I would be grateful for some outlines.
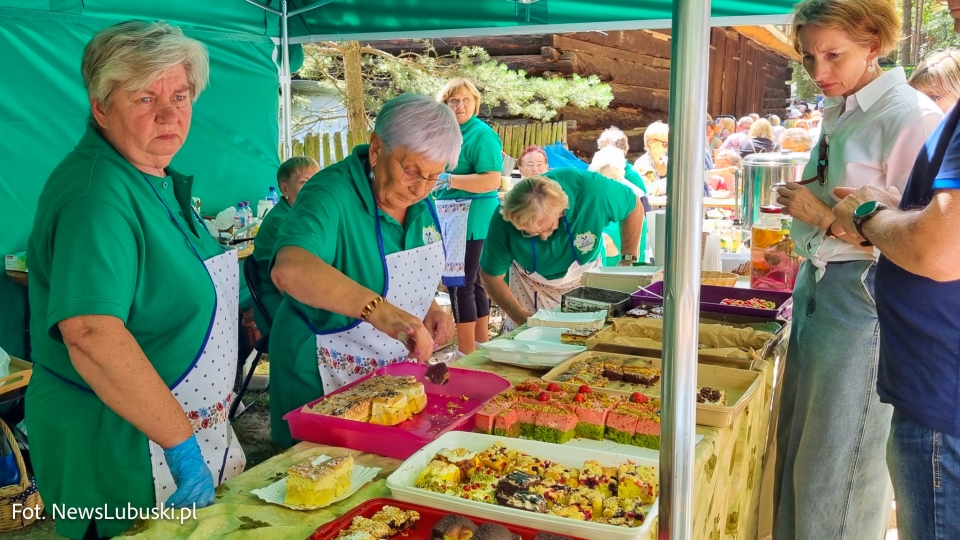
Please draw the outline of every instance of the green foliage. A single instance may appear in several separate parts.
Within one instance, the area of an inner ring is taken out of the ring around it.
[[[802,65],[794,61],[790,61],[790,66],[793,71],[791,82],[796,85],[796,96],[806,101],[812,101],[815,97],[821,93],[820,89],[812,80]]]
[[[931,53],[950,47],[960,47],[960,36],[954,29],[954,20],[950,15],[949,10],[935,2],[929,2],[925,7],[924,11],[923,32],[928,38],[927,42],[921,44],[919,58],[922,59]]]
[[[558,76],[528,78],[523,70],[511,70],[491,57],[482,47],[466,47],[443,56],[437,54],[430,41],[424,40],[425,50],[421,53],[406,53],[396,56],[368,48],[362,48],[365,108],[369,112],[376,112],[384,102],[404,92],[414,92],[430,95],[435,95],[450,78],[465,77],[474,81],[482,92],[482,105],[491,108],[504,105],[511,115],[546,121],[554,118],[558,109],[570,104],[580,108],[593,107],[606,108],[613,98],[612,88],[595,76],[566,78]],[[347,90],[343,82],[341,51],[336,43],[304,45],[305,62],[299,73],[301,77],[320,81],[322,85],[344,94]]]

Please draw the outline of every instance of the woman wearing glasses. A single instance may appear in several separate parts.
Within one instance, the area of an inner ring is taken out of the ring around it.
[[[504,329],[512,329],[522,324],[539,309],[559,307],[562,294],[579,286],[582,274],[589,269],[601,266],[603,251],[602,231],[610,222],[619,222],[622,244],[621,263],[628,265],[637,260],[637,249],[644,216],[643,207],[631,187],[592,172],[569,168],[562,168],[522,180],[507,194],[500,211],[494,215],[480,262],[480,277],[490,296],[508,316]],[[505,279],[509,271],[509,286]]]
[[[796,6],[792,25],[794,48],[802,55],[804,67],[828,100],[823,116],[822,133],[801,180],[779,189],[778,201],[794,219],[792,231],[797,251],[806,258],[795,281],[793,323],[784,375],[777,433],[774,539],[878,539],[884,537],[890,513],[892,492],[884,458],[893,408],[880,402],[876,389],[879,330],[873,291],[876,257],[872,248],[863,248],[835,222],[833,189],[868,185],[903,190],[920,148],[943,114],[931,100],[907,85],[903,68],[881,71],[877,59],[895,50],[900,40],[901,16],[894,0],[805,0]]]
[[[666,155],[667,151],[669,130],[667,124],[657,121],[648,126],[644,133],[644,145],[646,152],[637,159],[633,165],[634,170],[643,178],[646,185],[646,193],[655,196],[666,194],[666,186],[667,164]]]
[[[463,141],[459,159],[442,178],[437,194],[437,210],[445,236],[446,264],[443,275],[443,282],[448,288],[456,324],[459,352],[464,355],[473,352],[477,342],[487,342],[488,336],[489,298],[478,278],[480,257],[491,218],[499,206],[498,189],[501,183],[502,161],[502,144],[496,132],[475,116],[479,112],[481,97],[475,85],[468,79],[458,78],[449,81],[437,95],[437,100],[445,104],[455,113]]]
[[[370,145],[357,145],[350,157],[319,172],[302,190],[293,209],[278,234],[271,279],[285,295],[273,324],[270,342],[270,404],[272,437],[280,444],[291,445],[293,441],[283,415],[385,365],[404,361],[409,357],[425,363],[435,346],[453,336],[453,321],[433,302],[444,264],[444,250],[434,205],[428,198],[446,167],[456,165],[461,146],[460,131],[452,110],[424,95],[404,94],[387,102],[379,112]]]
[[[908,81],[910,85],[926,95],[936,103],[945,115],[960,99],[960,49],[950,48],[929,55],[918,65]]]

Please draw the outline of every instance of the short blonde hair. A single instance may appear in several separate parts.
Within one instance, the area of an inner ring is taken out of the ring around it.
[[[754,122],[749,130],[748,135],[751,138],[761,138],[773,140],[773,133],[771,124],[766,119],[759,119]]]
[[[784,131],[781,137],[780,145],[783,149],[795,152],[809,152],[813,144],[812,139],[808,131],[801,128],[792,128]]]
[[[84,49],[81,64],[82,78],[89,97],[107,109],[112,95],[118,88],[129,91],[138,91],[144,89],[168,70],[180,65],[184,65],[190,91],[190,98],[194,103],[209,82],[209,57],[206,47],[199,41],[185,36],[180,28],[161,21],[151,22],[131,19],[98,31]]]
[[[908,84],[924,94],[938,96],[949,95],[955,97],[960,97],[960,50],[951,48],[931,54],[922,60],[909,79]]]
[[[769,123],[770,122],[771,126],[780,126],[781,124],[781,120],[779,116],[775,115],[770,115],[768,118]]]
[[[478,115],[480,109],[481,93],[473,82],[466,78],[454,78],[447,82],[445,86],[439,91],[436,98],[438,102],[446,104],[449,99],[462,91],[467,93],[473,97],[474,101],[474,110],[472,114],[475,116]]]
[[[501,214],[506,221],[510,223],[519,230],[535,228],[538,221],[545,216],[552,214],[558,214],[569,207],[569,198],[557,182],[546,177],[540,176],[533,176],[522,180],[513,187],[507,194],[501,207]]]
[[[613,146],[620,149],[625,154],[629,152],[629,140],[625,133],[617,127],[610,127],[603,131],[597,141],[599,151],[609,146]]]
[[[649,125],[644,132],[644,145],[646,149],[649,149],[649,139],[655,136],[661,136],[663,138],[668,140],[669,134],[669,130],[668,125],[661,121],[656,121]]]
[[[902,19],[899,5],[893,0],[804,0],[795,6],[790,37],[794,48],[798,53],[802,53],[799,41],[799,32],[803,26],[810,25],[839,29],[845,32],[851,40],[862,46],[869,47],[874,45],[878,46],[877,55],[886,56],[898,48],[902,38]]]

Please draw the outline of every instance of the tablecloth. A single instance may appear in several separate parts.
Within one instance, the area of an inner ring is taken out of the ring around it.
[[[302,540],[321,525],[335,519],[350,509],[371,498],[390,496],[384,479],[399,466],[400,461],[380,456],[301,442],[285,452],[266,461],[236,477],[219,488],[216,505],[198,511],[196,520],[183,523],[155,520],[137,525],[128,534],[135,540],[172,539],[200,540],[216,538],[282,540]],[[724,428],[697,426],[697,433],[705,436],[695,449],[694,504],[694,538],[701,540],[752,540],[757,537],[760,485],[776,372],[782,368],[778,359],[785,347],[785,343],[777,349],[777,356],[758,363],[762,384],[742,414],[736,418],[731,426]],[[250,490],[265,486],[275,481],[293,464],[324,453],[336,457],[351,452],[358,463],[383,468],[378,477],[351,497],[326,509],[307,512],[299,512],[268,504],[250,494]],[[455,366],[493,372],[515,383],[543,373],[491,362],[481,350],[459,360]],[[656,526],[651,533],[646,540],[656,539]]]

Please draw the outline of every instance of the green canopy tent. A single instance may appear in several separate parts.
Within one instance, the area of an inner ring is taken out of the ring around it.
[[[173,166],[196,175],[196,194],[215,210],[242,200],[256,200],[271,182],[278,160],[275,150],[278,139],[276,87],[279,75],[284,100],[284,143],[289,149],[289,45],[319,40],[378,39],[654,28],[674,28],[670,104],[671,156],[666,263],[664,382],[663,438],[660,538],[691,538],[696,337],[699,297],[699,260],[702,193],[693,186],[701,186],[702,127],[705,117],[709,26],[783,24],[794,1],[700,0],[475,0],[459,2],[443,0],[270,0],[262,5],[254,0],[220,0],[214,4],[187,0],[0,0],[0,46],[5,70],[0,82],[0,191],[6,228],[0,239],[0,253],[23,250],[44,178],[80,136],[88,110],[78,71],[82,47],[99,28],[129,18],[166,19],[207,44],[212,56],[211,86],[197,104],[191,136]],[[0,345],[16,354],[22,327],[23,293],[6,278],[0,278]]]

